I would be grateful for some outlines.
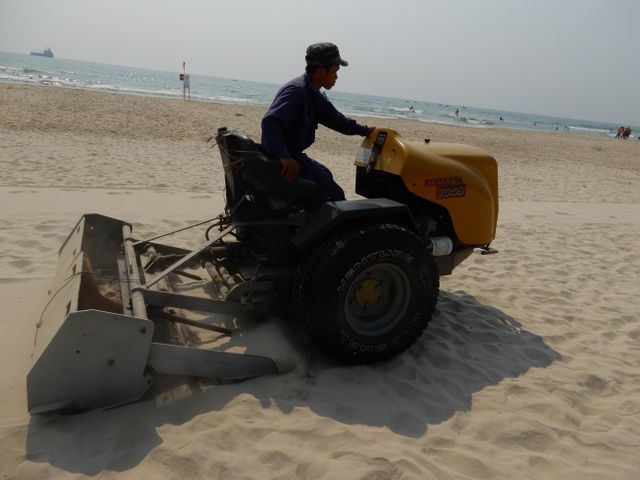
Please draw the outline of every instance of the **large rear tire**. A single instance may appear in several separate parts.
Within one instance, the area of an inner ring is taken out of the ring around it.
[[[387,359],[402,352],[419,338],[430,320],[437,301],[439,286],[439,278],[437,268],[422,239],[402,226],[391,224],[374,224],[339,231],[303,259],[296,274],[293,295],[296,312],[315,342],[332,357],[347,363],[368,363]]]

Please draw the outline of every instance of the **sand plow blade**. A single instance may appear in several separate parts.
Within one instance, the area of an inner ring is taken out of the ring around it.
[[[244,306],[230,302],[219,302],[151,289],[141,267],[137,241],[131,237],[131,226],[123,221],[96,214],[89,214],[82,217],[61,247],[54,285],[36,329],[33,366],[27,377],[28,410],[33,414],[55,411],[72,412],[117,406],[141,399],[157,375],[173,375],[238,380],[279,372],[275,363],[268,357],[194,348],[176,341],[177,336],[172,334],[169,342],[160,333],[177,328],[163,308],[170,306],[195,310],[227,313],[243,310]],[[198,251],[185,253],[182,258],[196,259]],[[168,247],[174,255],[179,249]],[[156,273],[152,281],[160,276]]]

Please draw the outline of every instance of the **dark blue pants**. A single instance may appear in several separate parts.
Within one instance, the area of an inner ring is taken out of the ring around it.
[[[330,201],[345,200],[345,195],[343,190],[334,180],[331,171],[323,165],[307,156],[303,153],[293,157],[301,164],[301,170],[298,177],[310,180],[315,182],[317,186],[317,206],[326,201]]]

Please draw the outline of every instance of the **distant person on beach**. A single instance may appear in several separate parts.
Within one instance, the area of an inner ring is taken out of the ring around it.
[[[454,114],[455,117],[458,117],[459,115],[459,109],[456,109],[455,113]]]
[[[618,128],[617,133],[615,137],[616,139],[620,139],[625,130],[623,126],[622,126]]]
[[[262,131],[261,144],[266,153],[281,162],[283,178],[287,181],[291,181],[298,177],[314,181],[318,188],[317,204],[327,201],[345,200],[344,191],[334,180],[330,170],[303,152],[315,142],[315,131],[320,124],[346,135],[355,135],[368,136],[374,129],[345,116],[334,107],[325,94],[320,92],[321,88],[328,90],[334,86],[338,77],[337,73],[341,66],[347,66],[348,62],[341,57],[337,46],[331,43],[318,43],[309,46],[306,51],[306,73],[290,81],[279,90],[261,123]]]
[[[626,127],[623,132],[621,138],[625,140],[629,140],[628,139],[631,134],[631,129],[630,127]]]

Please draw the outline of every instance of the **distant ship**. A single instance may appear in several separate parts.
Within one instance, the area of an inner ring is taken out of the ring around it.
[[[39,56],[51,58],[55,57],[51,49],[49,47],[42,52],[30,52],[30,55],[37,56]]]

